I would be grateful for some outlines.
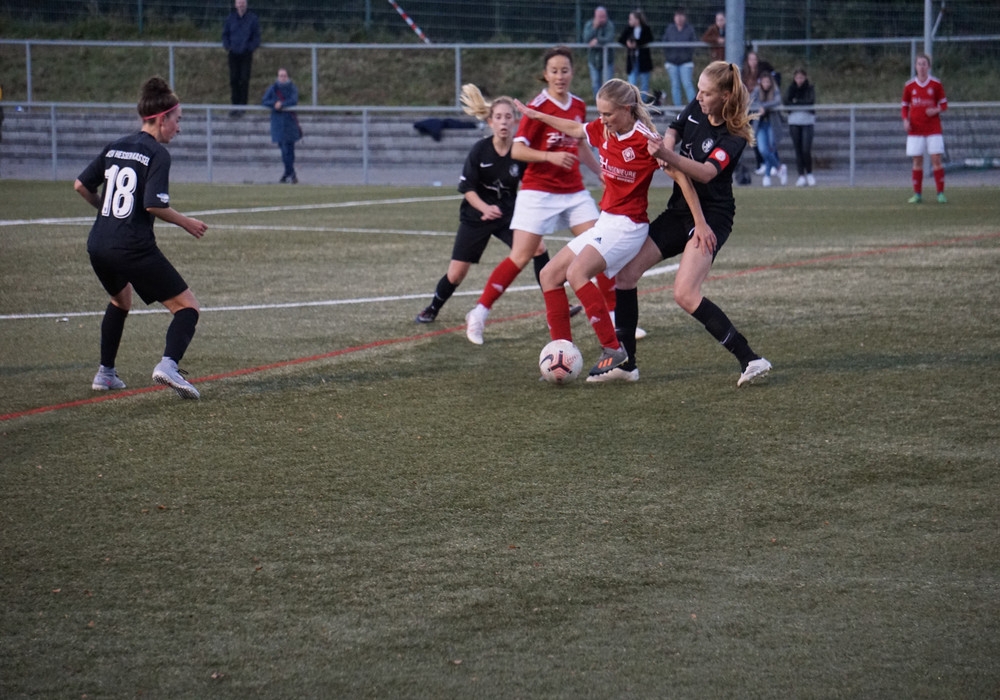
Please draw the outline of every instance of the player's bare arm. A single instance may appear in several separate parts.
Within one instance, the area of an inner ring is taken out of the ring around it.
[[[196,238],[201,238],[207,229],[207,225],[202,221],[189,217],[178,212],[171,207],[150,207],[146,210],[154,216],[166,222],[179,226]]]
[[[101,205],[101,196],[96,192],[90,191],[78,178],[74,183],[74,189],[89,203],[96,209],[100,209]]]

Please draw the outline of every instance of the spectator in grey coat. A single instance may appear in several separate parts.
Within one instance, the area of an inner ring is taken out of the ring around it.
[[[696,93],[692,80],[694,67],[693,58],[694,48],[689,46],[671,46],[664,49],[665,66],[670,80],[672,101],[674,106],[684,106],[695,99]],[[675,12],[673,22],[665,28],[662,38],[663,43],[683,43],[696,41],[695,30],[687,21],[686,12],[683,8],[678,8]],[[682,85],[686,99],[685,103],[681,101],[681,91]]]
[[[590,47],[588,51],[588,63],[593,93],[595,97],[601,86],[614,76],[614,55],[612,50],[603,48],[615,43],[617,39],[614,23],[610,20],[607,9],[601,5],[595,8],[593,19],[587,22],[583,31],[582,41]]]

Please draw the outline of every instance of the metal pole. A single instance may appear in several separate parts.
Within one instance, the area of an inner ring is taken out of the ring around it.
[[[173,43],[168,47],[169,79],[169,85],[176,90],[175,75],[175,53]]]
[[[207,178],[209,183],[213,183],[213,143],[212,112],[211,108],[206,108],[206,150]]]
[[[312,106],[318,106],[318,66],[317,49],[314,44],[311,49],[312,90]]]
[[[455,63],[455,74],[454,78],[455,82],[455,104],[456,108],[461,108],[461,98],[462,70],[461,48],[457,44],[454,49]]]
[[[369,185],[369,141],[368,132],[369,110],[363,108],[362,115],[362,146],[363,184]]]
[[[25,42],[26,68],[26,85],[27,93],[26,97],[29,104],[32,102],[33,98],[32,69],[31,55],[30,42]]]
[[[933,15],[932,0],[924,0],[924,53],[931,57],[933,53],[933,37],[932,33],[933,21]]]
[[[727,62],[742,66],[743,59],[745,51],[744,47],[745,25],[745,0],[726,0],[726,37],[725,54]]]
[[[52,181],[58,181],[57,154],[57,148],[58,140],[56,120],[56,109],[55,105],[50,106],[51,138],[52,175]]]
[[[849,185],[853,187],[855,183],[855,165],[856,143],[856,107],[851,105],[849,124],[850,122],[849,145]]]

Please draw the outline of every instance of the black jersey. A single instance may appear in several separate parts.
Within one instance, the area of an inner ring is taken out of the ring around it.
[[[497,153],[492,142],[492,137],[487,137],[474,144],[467,157],[457,191],[464,193],[474,190],[485,203],[498,206],[503,213],[502,221],[508,223],[512,217],[516,195],[524,170],[523,164],[512,159],[509,152],[502,156]],[[482,224],[482,214],[464,199],[460,208],[460,222],[474,224]]]
[[[728,213],[731,218],[736,210],[732,187],[733,173],[747,143],[744,138],[730,134],[725,124],[713,126],[696,101],[692,101],[668,127],[678,133],[679,154],[699,162],[711,162],[720,173],[706,184],[692,180],[692,184],[697,192],[703,211],[711,210]],[[688,208],[679,186],[675,184],[668,208]]]
[[[148,133],[139,132],[124,137],[106,146],[100,155],[85,168],[78,178],[89,191],[96,192],[104,184],[102,203],[88,239],[88,251],[116,250],[145,251],[156,247],[153,226],[154,216],[147,211],[148,207],[161,208],[169,206],[169,181],[170,153]]]

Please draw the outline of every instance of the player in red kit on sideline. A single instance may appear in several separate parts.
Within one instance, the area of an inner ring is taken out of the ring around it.
[[[906,153],[912,158],[912,183],[914,194],[909,200],[910,204],[922,202],[923,158],[926,152],[930,157],[938,202],[943,203],[947,201],[944,192],[944,168],[942,162],[944,144],[940,114],[947,109],[947,99],[942,83],[930,74],[930,58],[925,54],[918,54],[915,63],[916,76],[906,83],[903,91],[901,115],[907,135]]]

